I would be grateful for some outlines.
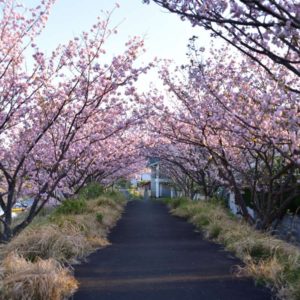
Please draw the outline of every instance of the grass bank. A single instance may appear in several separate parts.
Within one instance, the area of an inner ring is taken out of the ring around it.
[[[181,217],[186,218],[198,228],[202,231],[205,237],[224,245],[226,249],[232,252],[245,263],[245,267],[239,267],[238,274],[253,276],[257,281],[266,285],[275,291],[279,299],[294,300],[300,300],[300,249],[297,247],[276,238],[266,233],[259,232],[255,230],[249,225],[233,216],[226,208],[216,201],[202,201],[197,202],[184,198],[166,199],[165,201],[171,209],[171,214]]]
[[[123,210],[126,201],[121,194],[114,192],[105,193],[95,185],[91,185],[83,190],[77,198],[64,201],[61,205],[50,213],[38,218],[27,228],[6,245],[1,247],[0,286],[0,299],[15,300],[58,300],[67,299],[78,289],[78,283],[73,276],[71,265],[80,262],[89,254],[97,249],[108,245],[107,235],[110,229],[115,225]]]

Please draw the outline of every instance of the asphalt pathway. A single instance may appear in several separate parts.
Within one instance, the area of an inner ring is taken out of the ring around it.
[[[203,239],[200,233],[195,230],[194,226],[179,218],[170,215],[163,204],[149,200],[129,202],[122,218],[112,232],[110,236],[111,246],[96,252],[89,257],[88,262],[75,267],[75,275],[80,283],[80,290],[74,295],[75,300],[171,300],[263,300],[272,299],[269,291],[262,287],[255,286],[254,282],[248,278],[238,278],[231,273],[235,266],[242,263],[220,246]]]

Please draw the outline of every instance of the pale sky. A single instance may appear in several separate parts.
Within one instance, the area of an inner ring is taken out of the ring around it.
[[[63,43],[75,36],[79,36],[82,31],[87,30],[96,22],[97,16],[101,15],[101,10],[110,10],[115,7],[115,3],[118,2],[121,6],[113,13],[112,26],[122,22],[118,30],[119,34],[115,35],[109,45],[109,51],[113,54],[117,54],[122,51],[124,44],[129,36],[144,36],[147,52],[141,59],[146,62],[149,61],[155,57],[172,59],[179,65],[186,61],[186,55],[188,39],[194,35],[198,35],[201,46],[207,46],[210,40],[208,32],[198,28],[192,28],[189,22],[180,20],[178,16],[168,13],[158,6],[154,4],[148,5],[142,4],[142,0],[79,0],[57,0],[52,10],[46,27],[41,36],[38,38],[37,43],[43,51],[49,52],[56,47],[59,43]],[[31,6],[37,4],[39,0],[23,0],[25,4]]]

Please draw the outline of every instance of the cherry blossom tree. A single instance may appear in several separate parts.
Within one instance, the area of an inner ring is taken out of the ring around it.
[[[202,1],[192,0],[154,0],[152,1],[171,12],[180,16],[182,20],[187,20],[191,22],[192,26],[200,26],[210,31],[213,37],[219,37],[227,43],[233,46],[258,64],[277,81],[281,80],[270,66],[269,62],[270,60],[285,67],[293,76],[299,77],[300,73],[299,65],[300,43],[299,45],[300,23],[300,4],[296,1],[284,0],[264,1],[250,0],[252,1],[238,0],[231,1],[227,0]],[[295,84],[285,83],[288,88],[298,93],[300,92],[299,87]],[[150,0],[144,0],[144,2],[149,4]],[[262,59],[263,56],[268,59]]]
[[[239,60],[229,54],[226,49],[212,51],[211,57],[201,64],[193,58],[191,65],[173,70],[169,67],[163,66],[160,72],[162,78],[168,90],[168,99],[173,99],[174,104],[172,108],[161,101],[162,97],[153,97],[154,105],[157,109],[156,114],[159,121],[152,122],[156,127],[156,131],[173,144],[185,144],[197,148],[205,159],[197,168],[202,169],[207,164],[218,183],[230,189],[235,193],[236,201],[241,210],[241,214],[251,223],[257,222],[257,226],[264,229],[270,227],[284,215],[288,206],[299,194],[299,187],[297,175],[299,168],[299,102],[297,93],[285,88],[276,82],[271,75],[246,56]],[[245,187],[251,190],[251,203],[257,215],[256,220],[249,214],[245,200],[242,194]],[[289,76],[288,71],[283,66],[269,62],[272,72],[281,73],[281,76]],[[185,160],[190,161],[190,155],[187,151]],[[181,150],[180,154],[186,155]]]
[[[122,169],[131,164],[117,150],[116,143],[121,150],[128,149],[120,144],[122,132],[126,131],[132,126],[139,124],[144,113],[142,109],[134,108],[141,98],[135,90],[134,84],[140,74],[146,72],[149,67],[135,67],[135,62],[138,56],[143,50],[143,41],[135,37],[126,43],[124,52],[111,58],[106,55],[106,41],[116,33],[116,29],[110,25],[111,12],[104,19],[100,19],[89,31],[56,48],[48,58],[33,41],[45,25],[52,1],[41,1],[41,5],[34,9],[27,10],[12,1],[0,1],[3,19],[0,25],[1,37],[0,55],[1,85],[0,101],[1,105],[1,116],[0,135],[1,143],[0,154],[1,158],[0,169],[1,186],[0,205],[4,213],[0,218],[2,225],[0,237],[1,241],[6,241],[26,227],[41,210],[51,198],[59,194],[72,194],[92,176],[103,178],[117,172],[110,166],[108,157],[114,150],[118,157],[116,161],[125,165],[118,168]],[[33,197],[33,203],[25,219],[12,228],[12,207],[17,200],[27,196]],[[28,69],[24,52],[30,46],[33,52],[33,67]]]

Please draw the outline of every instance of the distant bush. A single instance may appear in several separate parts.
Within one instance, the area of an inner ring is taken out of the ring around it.
[[[126,200],[126,198],[124,194],[116,190],[111,190],[113,191],[106,191],[103,195],[103,196],[112,200],[120,204],[121,202],[121,204],[125,202]]]
[[[60,206],[58,206],[55,212],[55,214],[79,214],[84,213],[87,209],[87,204],[85,200],[81,198],[72,198],[70,199],[64,200]]]
[[[103,221],[103,214],[99,213],[98,214],[97,212],[96,217],[97,222],[102,223]]]
[[[108,191],[105,193],[106,195],[111,197],[115,197],[119,196],[119,192],[114,190],[109,190],[111,191]]]
[[[166,197],[161,199],[163,203],[169,206],[171,206],[171,201],[172,203],[173,199],[169,197]]]
[[[191,200],[189,198],[185,197],[180,197],[176,198],[164,198],[164,203],[165,203],[173,208],[176,208],[190,202]]]
[[[143,199],[143,195],[141,195],[141,193],[135,188],[130,188],[132,189],[128,189],[129,197],[130,200],[132,201],[141,200]]]
[[[98,182],[93,182],[91,183],[90,183],[84,187],[79,191],[79,198],[84,198],[87,200],[94,199],[102,195],[104,191],[103,185],[102,187]]]

